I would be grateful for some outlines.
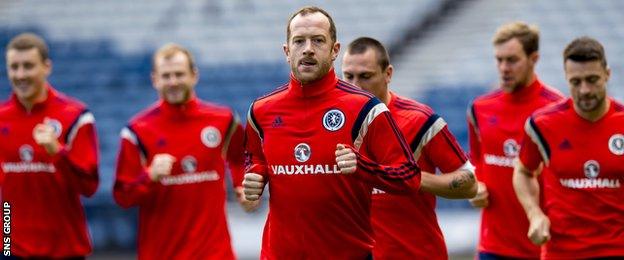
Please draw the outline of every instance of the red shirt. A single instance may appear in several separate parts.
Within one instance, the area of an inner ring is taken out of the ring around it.
[[[374,259],[448,259],[447,251],[442,233],[439,227],[435,211],[436,199],[434,195],[421,191],[407,195],[397,195],[375,190],[373,194],[372,213],[372,222],[375,235]],[[445,121],[440,117],[428,106],[391,93],[391,98],[388,108],[401,131],[409,143],[420,168],[424,171],[435,174],[436,168],[445,173],[451,172],[459,169],[466,164],[467,158],[454,137],[449,131]]]
[[[235,187],[241,185],[244,164],[242,127],[230,109],[212,104],[194,98],[185,105],[176,106],[160,101],[135,116],[121,133],[122,138],[117,167],[117,176],[114,188],[114,198],[121,207],[139,206],[138,257],[142,259],[233,259],[234,255],[231,246],[225,212],[225,186],[224,182],[225,162],[227,160]],[[147,169],[154,156],[160,153],[168,153],[176,158],[171,174],[154,183],[148,176]]]
[[[562,93],[543,84],[540,80],[536,79],[532,84],[512,93],[507,93],[500,90],[478,97],[473,103],[468,112],[468,117],[471,161],[476,167],[477,179],[485,184],[489,193],[489,204],[482,212],[480,235],[480,240],[478,248],[479,252],[487,252],[512,257],[539,258],[540,248],[531,243],[527,237],[528,223],[525,212],[517,199],[512,185],[513,161],[517,156],[522,139],[524,122],[535,110],[549,104],[562,99]]]
[[[519,159],[530,170],[537,169],[540,163],[544,162],[543,179],[543,208],[550,220],[551,241],[547,242],[542,253],[544,259],[563,259],[617,256],[624,257],[624,186],[624,105],[609,99],[610,107],[607,113],[596,122],[590,122],[580,117],[573,109],[573,100],[569,99],[558,104],[539,110],[527,121],[525,136]]]
[[[255,101],[250,108],[246,133],[249,162],[247,171],[264,175],[268,182],[270,194],[270,212],[265,229],[263,248],[264,257],[279,259],[363,259],[371,255],[374,241],[370,221],[371,194],[373,186],[396,192],[414,192],[419,187],[420,179],[419,171],[409,149],[385,105],[368,93],[337,78],[332,69],[328,74],[318,81],[303,86],[291,76],[290,83]],[[341,175],[335,160],[335,150],[338,143],[350,145],[358,152],[358,171],[349,175]]]
[[[33,106],[30,112],[25,109],[14,94],[9,100],[0,106],[0,152],[1,174],[5,177],[2,189],[2,200],[10,204],[11,224],[10,235],[11,255],[22,257],[68,257],[87,256],[91,251],[91,245],[87,231],[85,215],[80,199],[80,195],[89,197],[95,193],[98,183],[98,158],[97,141],[94,124],[94,117],[83,104],[58,92],[48,85],[46,100]],[[58,154],[51,156],[44,149],[34,141],[32,134],[35,126],[44,122],[53,126],[62,148]]]

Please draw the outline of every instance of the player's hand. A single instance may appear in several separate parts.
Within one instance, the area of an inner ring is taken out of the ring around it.
[[[245,199],[249,201],[258,201],[264,190],[265,181],[263,176],[255,173],[247,173],[244,175],[243,186],[243,190]]]
[[[48,124],[44,123],[37,124],[33,129],[33,138],[37,144],[44,147],[48,154],[53,155],[59,152],[61,145],[56,137],[54,127]]]
[[[349,148],[342,144],[337,144],[335,153],[337,165],[340,170],[342,174],[351,174],[355,172],[357,167],[357,157],[355,153]]]
[[[477,191],[477,193],[475,197],[471,199],[469,199],[469,201],[473,207],[480,208],[484,208],[488,206],[489,204],[489,199],[488,201],[489,194],[486,185],[482,182],[478,182]]]
[[[537,211],[531,214],[529,218],[530,223],[529,228],[527,235],[531,242],[537,245],[542,245],[547,242],[550,238],[550,231],[549,233],[550,223],[549,219],[541,210],[537,210]]]
[[[176,160],[176,158],[169,154],[156,154],[153,159],[149,167],[148,168],[148,172],[149,176],[152,181],[157,181],[164,176],[170,175],[172,168],[173,164]]]
[[[261,200],[257,200],[253,201],[247,200],[244,194],[244,188],[242,187],[236,187],[235,190],[236,195],[239,203],[243,209],[247,212],[251,212],[255,211],[259,208]]]

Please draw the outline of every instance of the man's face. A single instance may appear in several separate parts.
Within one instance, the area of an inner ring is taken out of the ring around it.
[[[535,63],[537,62],[538,56],[537,51],[527,56],[520,41],[516,38],[513,38],[501,44],[495,45],[495,56],[497,63],[497,67],[501,84],[501,88],[506,92],[510,93],[530,83],[529,80],[534,72]]]
[[[579,62],[570,60],[566,60],[564,64],[565,73],[566,77],[574,103],[577,109],[584,112],[593,112],[600,108],[600,106],[606,102],[606,87],[610,74],[610,70],[602,66],[601,62],[597,61]]]
[[[353,54],[345,53],[342,66],[343,74],[343,78],[350,83],[356,85],[380,98],[386,97],[387,87],[391,79],[392,71],[392,67],[391,65],[383,71],[381,67],[378,63],[377,54],[371,47],[363,53],[359,54]]]
[[[189,61],[186,55],[181,52],[179,52],[169,57],[160,56],[156,58],[154,71],[152,74],[152,80],[155,88],[158,92],[161,98],[165,100],[167,103],[176,105],[186,103],[192,96],[194,92],[194,88],[198,79],[197,71],[189,69]]]
[[[6,54],[7,68],[8,77],[12,85],[12,88],[18,99],[30,102],[34,102],[45,93],[45,88],[46,80],[51,71],[51,63],[49,60],[43,61],[38,50],[34,48],[23,50],[9,49]]]
[[[296,79],[305,84],[318,80],[327,74],[330,69],[339,51],[340,44],[336,42],[332,42],[329,31],[330,25],[328,18],[318,12],[305,15],[305,16],[298,15],[291,20],[290,27],[291,34],[287,44],[286,43],[283,47],[292,71]]]

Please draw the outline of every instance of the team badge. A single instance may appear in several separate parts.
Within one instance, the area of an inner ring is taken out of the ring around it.
[[[33,160],[34,156],[34,151],[32,147],[30,145],[24,144],[19,149],[19,153],[20,159],[24,162],[30,162]]]
[[[332,131],[336,131],[338,130],[344,125],[345,119],[343,112],[337,109],[333,109],[326,112],[323,117],[323,125],[327,130]]]
[[[202,130],[200,135],[202,143],[208,147],[210,148],[214,148],[218,146],[221,142],[221,135],[218,129],[212,126],[208,126],[203,129]]]
[[[624,135],[620,134],[614,134],[609,140],[609,149],[613,154],[618,155],[623,155],[624,153]]]
[[[503,144],[503,148],[504,154],[508,157],[514,157],[518,156],[520,147],[518,143],[513,139],[506,139]]]
[[[600,168],[598,162],[594,160],[590,160],[584,163],[584,172],[586,177],[592,179],[596,178],[599,174]]]
[[[305,143],[301,143],[297,145],[294,150],[294,154],[295,158],[297,161],[302,163],[308,161],[311,155],[311,150],[309,145]]]
[[[192,156],[186,156],[182,159],[181,164],[181,166],[184,172],[188,173],[192,173],[196,171],[197,167],[197,160]]]
[[[62,130],[62,124],[58,120],[50,118],[45,118],[44,121],[44,123],[48,125],[53,127],[55,136],[58,138],[61,136]]]

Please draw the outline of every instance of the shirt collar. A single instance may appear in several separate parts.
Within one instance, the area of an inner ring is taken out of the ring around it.
[[[513,92],[509,93],[505,92],[503,96],[506,99],[512,102],[524,102],[529,99],[531,99],[540,93],[543,88],[543,84],[539,78],[536,75],[534,80],[531,84],[524,86],[517,90]]]
[[[193,111],[197,108],[198,104],[198,101],[194,93],[190,100],[183,104],[171,104],[167,102],[163,99],[161,98],[160,102],[160,106],[162,110],[165,114],[174,116],[179,115],[183,115],[187,114],[191,111]]]
[[[57,91],[48,83],[46,83],[44,87],[47,94],[46,98],[42,101],[34,104],[30,112],[31,113],[42,110],[48,106],[55,98],[57,95]],[[16,94],[13,92],[10,99],[19,109],[27,113],[26,108],[19,100]]]
[[[293,93],[300,97],[312,97],[317,96],[326,92],[334,88],[337,84],[338,80],[335,73],[334,68],[331,68],[329,72],[324,76],[320,79],[310,83],[305,84],[301,84],[299,80],[295,78],[294,74],[291,73],[290,78],[290,82],[289,87]]]

